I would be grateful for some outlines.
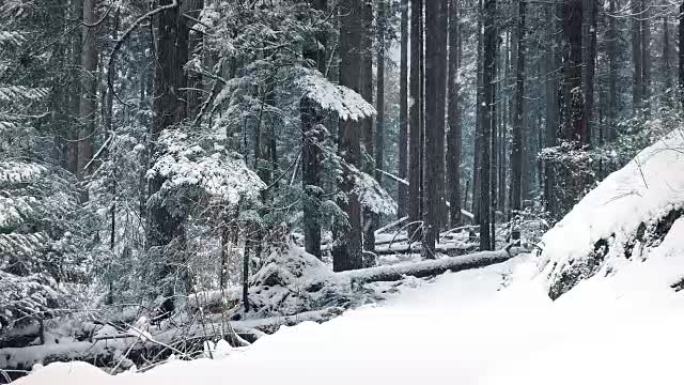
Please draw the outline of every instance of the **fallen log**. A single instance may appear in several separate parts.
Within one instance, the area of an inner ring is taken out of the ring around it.
[[[453,272],[482,267],[507,261],[521,252],[521,249],[509,245],[504,249],[496,251],[486,251],[469,254],[458,257],[450,257],[441,259],[399,264],[387,266],[382,266],[338,273],[340,277],[344,277],[357,284],[382,281],[396,281],[408,276],[419,278],[435,276],[449,271]]]
[[[127,369],[134,365],[142,365],[165,358],[181,349],[187,352],[187,358],[195,356],[202,349],[204,341],[224,338],[234,346],[241,346],[230,334],[230,327],[240,339],[252,342],[267,334],[271,334],[282,326],[292,326],[302,322],[325,322],[343,313],[343,308],[332,307],[320,310],[306,312],[293,315],[235,321],[229,323],[213,322],[204,324],[196,323],[164,330],[160,332],[136,333],[125,332],[108,336],[94,337],[92,342],[86,341],[71,341],[14,348],[0,349],[0,368],[15,373],[30,371],[33,365],[76,360],[89,362],[99,367],[110,368],[123,361],[119,368]]]

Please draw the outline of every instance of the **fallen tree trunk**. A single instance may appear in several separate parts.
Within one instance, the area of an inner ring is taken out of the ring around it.
[[[449,271],[454,272],[486,266],[507,261],[515,256],[520,252],[519,248],[509,246],[503,250],[479,252],[457,257],[447,258],[386,266],[382,266],[338,273],[339,275],[347,278],[356,283],[362,283],[384,281],[396,281],[408,276],[420,278],[438,275]]]
[[[98,367],[109,368],[117,366],[121,369],[128,369],[134,364],[139,366],[164,359],[173,353],[183,358],[183,354],[187,354],[187,358],[193,357],[202,351],[204,341],[224,338],[235,347],[242,345],[230,331],[231,327],[238,339],[252,342],[265,335],[274,333],[280,326],[292,326],[302,322],[325,322],[341,314],[344,309],[335,307],[292,315],[240,321],[222,322],[197,323],[165,330],[155,333],[124,333],[108,336],[96,337],[91,341],[73,341],[43,345],[36,345],[18,348],[8,348],[0,349],[0,368],[9,371],[30,371],[33,365],[76,360],[89,362]]]

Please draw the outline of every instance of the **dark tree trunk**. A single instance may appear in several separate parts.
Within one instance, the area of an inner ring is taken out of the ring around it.
[[[555,0],[547,6],[545,14],[547,20],[549,20],[550,27],[545,36],[550,42],[545,53],[544,67],[546,76],[545,83],[545,122],[546,120],[544,145],[549,148],[558,145],[558,140],[560,137],[561,120],[560,115],[560,99],[562,92],[560,81],[560,74],[562,70],[561,55],[563,42],[562,38],[562,29],[556,20],[562,19],[562,10],[559,2]],[[544,162],[544,192],[545,208],[547,212],[554,213],[558,211],[555,191],[555,187],[557,178],[552,169],[550,162]]]
[[[648,0],[641,0],[641,8],[643,11],[641,18],[640,36],[642,41],[641,44],[642,77],[642,92],[644,115],[646,118],[650,118],[651,90],[651,71],[652,61],[650,53],[650,40],[651,36],[650,23],[650,11],[652,2]]]
[[[650,85],[650,56],[649,52],[650,30],[648,15],[648,8],[643,0],[635,0],[631,2],[633,15],[632,26],[632,41],[634,68],[633,101],[635,112],[638,115],[648,116],[649,112],[648,106],[650,95],[649,91]]]
[[[663,27],[663,47],[662,74],[664,78],[662,98],[665,106],[669,108],[673,108],[672,98],[673,88],[671,58],[671,49],[669,19],[669,15],[665,15],[662,17]]]
[[[407,180],[408,176],[408,36],[408,16],[409,0],[401,0],[401,16],[400,71],[400,89],[399,93],[400,101],[400,115],[399,120],[400,130],[398,143],[399,149],[399,157],[398,174],[401,179]],[[398,189],[398,217],[402,218],[407,215],[407,203],[408,189],[405,184],[399,182]]]
[[[444,125],[446,88],[445,87],[447,76],[446,70],[447,58],[446,52],[447,42],[447,13],[446,0],[426,1],[425,15],[426,19],[426,80],[425,88],[430,91],[425,93],[425,176],[423,185],[424,197],[424,219],[423,256],[429,258],[435,258],[434,252],[440,226],[440,217],[443,212],[442,196],[444,176]]]
[[[78,142],[80,121],[73,119],[67,119],[67,124],[65,128],[65,132],[66,142],[64,148],[64,164],[65,168],[74,174],[77,174],[78,166]],[[65,96],[65,100],[68,106],[67,109],[68,113],[71,117],[80,116],[80,78],[75,74],[70,77],[69,92]],[[79,68],[81,64],[82,38],[81,34],[74,34],[71,49],[70,66],[73,68]],[[73,8],[70,8],[70,17],[75,20],[80,19],[83,15],[82,1],[72,1]]]
[[[477,45],[477,70],[476,115],[476,125],[474,142],[473,171],[473,184],[472,207],[472,213],[475,217],[475,222],[479,224],[481,196],[480,192],[482,184],[480,179],[482,166],[481,157],[481,151],[483,138],[482,135],[482,126],[484,113],[483,102],[483,35],[482,31],[483,21],[483,0],[478,0]]]
[[[186,102],[178,92],[186,87],[187,82],[183,68],[188,59],[188,30],[178,5],[158,14],[156,22],[156,58],[155,62],[153,99],[152,146],[162,131],[184,120],[186,116]],[[148,204],[148,215],[147,244],[152,254],[161,260],[160,279],[166,279],[177,274],[185,287],[189,284],[184,250],[184,231],[181,218],[171,214],[162,201]],[[168,310],[173,309],[173,297],[176,289],[173,283],[160,288],[168,300],[163,307]],[[149,182],[149,196],[159,191],[164,180],[158,177]],[[178,239],[178,247],[174,251],[164,250],[174,239]],[[173,0],[160,0],[159,6],[171,5]],[[154,155],[154,148],[149,153]]]
[[[204,84],[202,73],[197,71],[189,71],[188,76],[187,109],[187,116],[191,119],[196,117],[202,105]],[[204,49],[203,43],[204,35],[198,31],[191,31],[189,35],[189,54],[204,57],[203,53]],[[187,14],[196,19],[200,19],[200,14],[204,6],[204,0],[185,0],[189,3]]]
[[[358,195],[354,191],[354,177],[347,166],[343,168],[343,178],[340,187],[346,198],[339,201],[338,205],[348,216],[348,226],[342,231],[333,249],[333,271],[340,271],[356,269],[362,267],[362,254],[361,209]],[[340,5],[340,15],[341,22],[339,47],[341,60],[340,65],[340,84],[360,93],[360,68],[361,56],[359,48],[363,28],[362,17],[362,5],[360,0],[343,0]],[[348,120],[340,122],[340,137],[339,150],[344,160],[349,166],[360,167],[361,159],[361,150],[360,146],[361,126],[360,122]]]
[[[371,1],[362,0],[361,12],[362,22],[360,54],[361,54],[360,68],[360,92],[364,99],[371,104],[373,104],[373,27],[373,5]],[[369,118],[361,121],[362,127],[362,138],[366,157],[362,157],[361,164],[363,171],[372,176],[375,174],[374,156],[375,150],[373,120]],[[375,214],[367,207],[362,207],[363,241],[363,246],[366,251],[374,252],[375,247],[375,230],[377,227],[377,219]]]
[[[560,219],[585,192],[585,188],[591,181],[590,165],[586,162],[587,157],[576,157],[569,151],[576,150],[583,151],[589,146],[591,139],[587,124],[583,78],[582,32],[583,0],[565,0],[563,4],[562,16],[563,30],[563,62],[561,104],[561,128],[560,137],[561,145],[558,152],[558,156],[553,156],[546,160],[546,174],[553,176],[554,184],[550,186],[552,194],[552,207],[551,214],[554,219]]]
[[[587,12],[584,12],[584,47],[585,55],[583,60],[584,66],[584,81],[583,79],[585,94],[585,114],[587,121],[587,130],[590,136],[594,122],[594,85],[597,44],[597,33],[596,0],[585,0],[584,8]]]
[[[502,213],[506,213],[506,194],[507,190],[506,181],[508,164],[507,153],[507,128],[509,124],[508,120],[511,113],[509,103],[510,97],[506,97],[503,102],[499,102],[500,108],[497,108],[497,118],[496,122],[498,126],[497,130],[496,149],[498,161],[496,170],[497,178],[497,184],[496,189],[497,193],[496,204],[496,211]],[[503,54],[497,54],[499,62],[498,66],[499,78],[504,80],[497,82],[497,95],[504,95],[508,96],[508,88],[512,88],[507,83],[511,76],[510,62],[512,34],[508,32],[503,35],[506,40],[506,48]]]
[[[606,33],[607,37],[608,82],[608,102],[606,114],[607,118],[607,127],[605,140],[611,142],[616,139],[616,127],[618,119],[618,106],[619,98],[617,85],[618,81],[619,67],[618,34],[616,17],[617,7],[617,0],[609,0],[608,13],[608,25]]]
[[[643,74],[641,58],[641,37],[640,39],[641,25],[639,18],[641,17],[640,0],[635,0],[631,2],[631,11],[633,15],[632,20],[632,56],[634,68],[632,95],[634,112],[638,114],[642,108],[642,90]]]
[[[324,156],[323,149],[325,138],[325,131],[322,126],[324,118],[313,101],[305,97],[300,102],[300,107],[303,141],[302,146],[302,182],[306,198],[303,205],[303,221],[305,245],[306,251],[320,259],[321,255],[321,233],[320,214],[322,183],[322,176]],[[304,53],[305,58],[313,60],[321,73],[325,73],[326,59],[325,48],[321,49],[307,48]],[[327,8],[327,0],[312,0],[311,5],[316,10],[324,12]],[[317,43],[324,48],[327,40],[325,32],[319,32],[316,36]]]
[[[302,182],[306,198],[303,202],[303,220],[305,247],[306,251],[320,259],[321,255],[321,235],[320,214],[322,179],[322,164],[324,156],[322,149],[325,140],[323,127],[321,125],[320,115],[314,102],[305,97],[300,101],[300,108],[303,140],[302,157]]]
[[[513,133],[511,153],[511,180],[510,203],[511,212],[516,216],[516,212],[522,210],[523,190],[523,171],[524,145],[526,138],[526,130],[523,124],[526,66],[526,47],[525,43],[526,17],[526,0],[518,0],[518,20],[516,38],[516,53],[517,51],[516,64],[515,99],[514,102],[515,108],[513,116]]]
[[[584,102],[584,94],[582,80],[582,18],[583,11],[582,0],[564,0],[563,7],[564,60],[562,86],[563,92],[561,104],[562,123],[561,132],[561,139],[570,142],[576,142],[579,146],[589,144],[590,139],[585,113]]]
[[[376,83],[376,109],[377,113],[376,118],[375,143],[375,165],[376,169],[385,170],[384,163],[384,133],[385,115],[384,111],[385,107],[385,40],[387,5],[383,0],[379,0],[377,8],[376,35],[377,36],[376,59],[377,76]],[[382,173],[376,170],[374,174],[376,179],[380,183],[382,179]]]
[[[421,220],[420,215],[421,170],[422,164],[421,153],[421,134],[422,130],[421,117],[421,107],[422,103],[420,67],[420,63],[422,59],[421,49],[422,31],[422,17],[421,17],[423,6],[422,0],[411,0],[411,27],[410,60],[411,64],[410,71],[410,98],[411,102],[410,106],[409,139],[409,164],[408,168],[409,178],[409,185],[408,208],[409,222],[415,224],[408,227],[409,236],[417,234],[418,226],[417,222]]]
[[[494,179],[492,175],[492,153],[496,148],[491,145],[496,143],[493,139],[496,95],[496,86],[495,82],[496,72],[496,57],[497,33],[495,24],[496,0],[484,0],[483,19],[484,34],[483,39],[483,76],[482,80],[483,94],[482,98],[483,106],[480,149],[481,156],[480,175],[480,211],[479,215],[480,235],[480,250],[492,250],[495,246],[493,227],[494,223],[492,195]]]
[[[458,0],[449,0],[449,45],[448,68],[448,121],[449,129],[447,139],[447,178],[448,188],[450,227],[460,226],[462,222],[461,211],[461,204],[460,167],[462,152],[462,133],[460,103],[460,86],[458,77],[461,54],[461,44]]]

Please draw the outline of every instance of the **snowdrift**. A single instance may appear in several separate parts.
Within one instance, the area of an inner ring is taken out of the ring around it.
[[[541,243],[543,250],[541,254],[542,270],[548,278],[548,295],[555,299],[572,289],[579,281],[597,275],[610,275],[627,262],[647,259],[652,250],[660,245],[675,223],[684,213],[684,131],[679,129],[672,132],[655,144],[643,150],[626,166],[610,175],[576,205],[571,212],[543,237]],[[663,283],[675,287],[684,275],[680,269],[675,276],[665,278]]]

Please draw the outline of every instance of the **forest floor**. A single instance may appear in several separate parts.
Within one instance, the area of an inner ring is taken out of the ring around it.
[[[56,363],[37,370],[16,383],[22,385],[52,384],[160,385],[223,384],[381,384],[547,384],[672,383],[681,376],[680,350],[684,343],[681,327],[684,323],[684,298],[662,284],[662,273],[672,268],[672,258],[653,258],[626,266],[617,274],[609,277],[597,276],[583,282],[555,302],[548,298],[544,278],[539,276],[538,258],[524,255],[504,263],[484,268],[442,275],[430,281],[417,280],[384,303],[352,310],[329,322],[320,324],[310,322],[283,328],[273,335],[263,337],[248,348],[233,349],[221,344],[214,352],[213,357],[189,362],[176,359],[144,373],[128,372],[113,376],[85,363]],[[684,221],[679,221],[661,246],[663,255],[684,250]],[[683,258],[676,258],[677,268],[684,266]]]

